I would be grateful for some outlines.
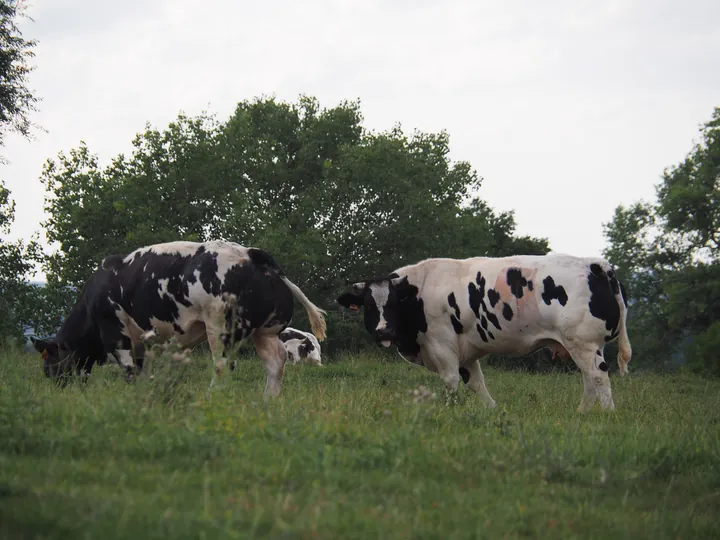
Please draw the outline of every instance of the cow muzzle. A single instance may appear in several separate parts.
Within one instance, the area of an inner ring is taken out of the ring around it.
[[[378,345],[378,346],[387,348],[391,346],[394,340],[394,333],[387,330],[375,330],[375,339]]]

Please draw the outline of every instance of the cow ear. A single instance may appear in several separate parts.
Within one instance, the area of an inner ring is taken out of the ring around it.
[[[399,301],[402,301],[412,297],[416,296],[418,292],[418,288],[415,286],[410,284],[406,275],[402,277],[395,278],[391,280],[391,281],[396,293],[396,295]]]
[[[350,309],[357,310],[362,306],[363,306],[364,300],[363,296],[351,293],[345,293],[337,299],[338,303],[343,306]]]
[[[48,349],[49,345],[50,344],[45,341],[34,337],[30,337],[30,339],[35,349],[39,352],[41,352]]]

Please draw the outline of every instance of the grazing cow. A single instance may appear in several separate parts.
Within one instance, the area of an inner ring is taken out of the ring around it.
[[[322,366],[320,345],[317,339],[313,334],[288,327],[279,334],[279,339],[283,342],[288,354],[288,360],[290,360],[295,364],[303,360],[308,364]]]
[[[322,341],[325,335],[324,311],[315,306],[287,277],[269,254],[257,248],[247,248],[231,242],[212,241],[203,243],[189,242],[172,242],[144,247],[124,256],[106,256],[101,266],[88,280],[79,298],[58,332],[55,341],[34,344],[43,354],[45,375],[56,378],[76,370],[88,372],[109,353],[125,368],[129,380],[142,369],[144,353],[143,340],[152,335],[162,342],[174,336],[182,347],[193,347],[208,339],[218,376],[227,361],[226,353],[229,348],[247,338],[252,338],[257,352],[264,363],[267,377],[265,397],[279,394],[287,353],[278,335],[291,322],[294,296],[305,307],[314,333]]]
[[[378,344],[387,347],[394,343],[405,359],[440,374],[451,392],[457,391],[460,379],[479,395],[486,406],[495,407],[496,403],[487,391],[479,359],[487,354],[522,356],[544,347],[550,347],[554,355],[571,356],[582,372],[584,384],[584,395],[577,410],[588,411],[599,397],[602,409],[614,409],[607,364],[603,356],[604,344],[619,337],[618,363],[620,374],[625,375],[631,356],[631,349],[626,330],[626,301],[624,289],[611,266],[605,260],[552,254],[544,256],[519,256],[500,258],[477,257],[462,260],[445,258],[429,259],[400,268],[388,276],[358,282],[337,300],[342,305],[356,310],[363,305],[365,327]]]

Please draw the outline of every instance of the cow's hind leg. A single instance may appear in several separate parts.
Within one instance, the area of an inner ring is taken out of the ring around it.
[[[460,368],[459,372],[464,382],[468,387],[479,395],[484,405],[489,408],[493,408],[497,407],[496,401],[492,398],[487,389],[485,383],[484,375],[481,369],[479,360],[475,360],[469,364]]]
[[[264,394],[265,399],[279,395],[281,390],[281,386],[284,370],[284,366],[287,360],[287,352],[284,346],[275,334],[253,334],[253,341],[258,354],[264,363],[267,379]]]
[[[584,387],[584,395],[578,407],[578,412],[586,412],[590,410],[598,399],[603,410],[611,410],[615,409],[610,382],[607,371],[608,367],[605,361],[600,347],[593,346],[566,348],[573,359],[582,372]]]

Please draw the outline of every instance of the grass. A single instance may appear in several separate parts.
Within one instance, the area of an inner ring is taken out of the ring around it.
[[[89,382],[56,389],[42,374],[39,357],[0,352],[0,538],[526,538],[717,538],[720,531],[720,382],[696,377],[641,374],[612,379],[617,412],[576,414],[583,382],[578,374],[527,374],[485,369],[489,390],[500,406],[495,410],[484,410],[477,397],[462,388],[457,405],[445,406],[440,378],[422,369],[385,358],[347,356],[324,367],[287,366],[281,398],[263,406],[264,373],[259,359],[247,357],[220,386],[208,392],[210,361],[205,357],[172,369],[156,359],[153,378],[126,385],[118,367],[98,367]],[[408,393],[422,384],[438,396],[416,399]]]

